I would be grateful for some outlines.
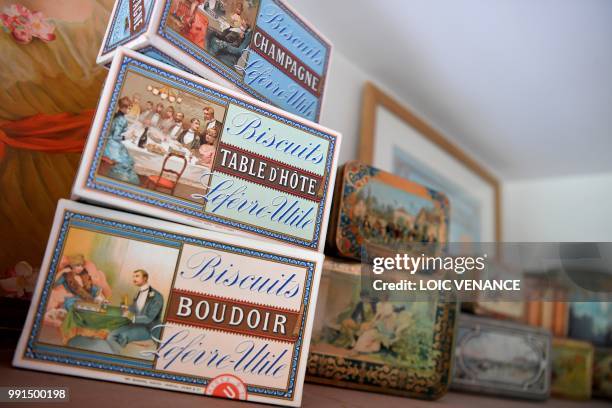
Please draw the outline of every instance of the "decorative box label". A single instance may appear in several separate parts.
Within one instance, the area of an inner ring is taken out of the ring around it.
[[[122,382],[131,382],[183,391],[289,405],[299,404],[307,351],[310,334],[307,330],[313,311],[311,304],[316,295],[321,254],[241,239],[238,246],[236,238],[74,203],[62,201],[58,207],[55,223],[29,316],[15,358],[15,364],[22,367],[54,371]]]
[[[326,228],[339,144],[339,135],[315,124],[289,118],[273,108],[241,98],[229,91],[183,73],[139,54],[122,49],[117,53],[105,87],[74,189],[74,194],[85,199],[198,226],[216,226],[229,228],[320,251]]]
[[[123,44],[181,68],[185,67],[210,80],[219,80],[225,85],[232,86],[252,96],[313,121],[318,121],[331,51],[331,44],[281,0],[211,1],[198,2],[185,0],[157,1],[143,0],[118,0],[99,56],[99,62],[108,63],[116,47]]]

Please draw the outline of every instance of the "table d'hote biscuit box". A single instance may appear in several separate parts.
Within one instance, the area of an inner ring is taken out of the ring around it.
[[[458,324],[453,372],[452,389],[456,390],[510,397],[540,400],[547,399],[550,393],[551,334],[548,330],[515,323],[470,315],[461,313]]]
[[[321,110],[332,48],[330,42],[282,0],[208,0],[204,1],[188,0],[117,0],[98,57],[98,63],[108,64],[118,46],[123,45],[229,88],[237,90],[307,119],[318,122]]]
[[[319,125],[219,86],[128,49],[121,48],[116,51],[101,97],[73,188],[73,198],[203,228],[222,230],[280,242],[317,251],[323,251],[340,143],[340,135]],[[147,104],[137,102],[139,94],[141,99],[152,101],[150,111]]]
[[[301,396],[323,256],[316,252],[214,232],[68,201],[62,199],[58,205],[46,252],[25,326],[14,357],[14,364],[18,367],[163,389],[282,405],[300,406]]]

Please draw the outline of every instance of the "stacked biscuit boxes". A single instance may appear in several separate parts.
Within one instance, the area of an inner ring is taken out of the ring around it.
[[[276,0],[175,0],[169,1],[117,0],[97,61],[110,67],[73,189],[74,198],[100,207],[64,201],[59,204],[31,310],[13,362],[18,366],[101,379],[251,401],[296,406],[300,403],[340,142],[340,134],[318,125],[332,45],[283,2]]]

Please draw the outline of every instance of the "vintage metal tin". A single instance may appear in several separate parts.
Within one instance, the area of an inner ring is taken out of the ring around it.
[[[307,371],[307,381],[367,391],[426,399],[436,399],[446,393],[450,380],[456,317],[458,312],[456,303],[443,303],[436,300],[419,302],[390,298],[388,293],[368,294],[361,286],[361,264],[325,257]]]
[[[543,400],[549,396],[550,388],[550,360],[551,336],[549,331],[520,324],[469,315],[462,313],[459,319],[453,373],[452,388],[458,390],[520,398]]]
[[[403,248],[412,243],[445,243],[448,237],[449,219],[449,202],[444,194],[357,161],[351,161],[342,166],[339,171],[328,239],[328,246],[330,251],[342,257],[360,260],[362,256],[362,246],[367,245],[374,250],[379,246],[382,252],[387,247]]]
[[[341,135],[319,125],[229,90],[130,50],[122,48],[117,50],[105,84],[73,188],[73,196],[82,200],[194,226],[234,232],[273,240],[321,252],[324,245]],[[158,105],[165,115],[173,109],[184,114],[185,129],[174,137],[171,130],[165,130],[156,112],[132,117],[128,106],[133,106],[134,94],[146,94]],[[190,142],[181,137],[191,132]]]
[[[593,395],[599,397],[612,399],[612,349],[600,348],[595,348],[593,376]]]
[[[98,56],[98,63],[109,64],[117,47],[122,45],[224,86],[244,93],[310,120],[318,122],[322,105],[332,49],[331,43],[300,15],[282,0],[216,1],[174,0],[117,0],[113,9],[106,34]]]
[[[594,350],[592,344],[586,342],[567,339],[554,338],[552,345],[552,370],[551,391],[554,396],[558,397],[583,400],[590,399],[592,390]]]
[[[299,406],[300,402],[323,255],[316,252],[194,228],[144,217],[61,200],[58,205],[45,256],[25,326],[13,360],[16,366],[38,370],[204,395],[210,395],[278,405]]]

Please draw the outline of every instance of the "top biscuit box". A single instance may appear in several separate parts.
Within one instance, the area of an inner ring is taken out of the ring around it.
[[[103,89],[72,191],[74,198],[198,227],[269,239],[321,252],[326,232],[340,144],[340,134],[309,121],[220,86],[133,51],[121,47],[116,53]]]
[[[318,122],[320,115],[332,47],[330,43],[307,22],[281,0],[159,0],[117,0],[98,57],[98,63],[106,65],[110,62],[118,46],[124,46],[229,88],[237,90],[307,119]]]

